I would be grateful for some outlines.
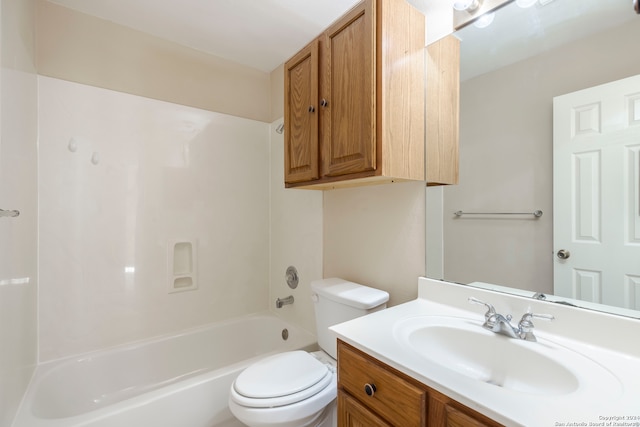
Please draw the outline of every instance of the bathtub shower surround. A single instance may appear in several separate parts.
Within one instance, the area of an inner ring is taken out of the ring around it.
[[[189,328],[232,317],[269,309],[269,162],[269,124],[41,76],[39,78],[39,182],[40,278],[39,300],[40,362],[44,362]],[[175,268],[169,265],[169,253],[177,256]],[[190,288],[184,292],[169,292],[167,282],[175,289]]]
[[[270,314],[257,314],[229,320],[177,334],[43,364],[39,366],[13,427],[128,427],[149,426],[164,427],[187,426],[191,427],[240,426],[230,413],[227,402],[230,386],[241,371],[254,362],[266,356],[285,351],[315,348],[315,336]],[[282,337],[284,328],[288,331],[286,341]]]
[[[37,290],[38,284],[37,261],[37,225],[36,148],[37,144],[36,121],[36,78],[33,74],[3,67],[0,71],[2,98],[0,136],[0,208],[6,210],[0,218],[0,426],[6,426],[13,417],[35,367],[37,359]],[[3,29],[2,48],[5,48],[6,24]],[[12,2],[13,6],[22,7],[22,2]]]
[[[9,425],[15,414],[23,394],[34,371],[37,360],[37,296],[38,280],[37,257],[37,162],[36,158],[37,140],[37,82],[35,62],[35,20],[33,14],[36,1],[30,0],[0,1],[0,209],[5,209],[7,214],[13,215],[13,210],[21,211],[19,216],[0,216],[0,427]]]

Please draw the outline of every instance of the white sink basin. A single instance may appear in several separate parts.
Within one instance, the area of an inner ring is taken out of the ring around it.
[[[564,395],[580,391],[586,378],[597,383],[599,387],[610,387],[611,392],[621,391],[620,383],[610,372],[594,361],[560,345],[541,339],[536,342],[530,342],[511,338],[483,329],[480,322],[462,318],[441,316],[419,316],[405,319],[396,323],[393,334],[398,343],[431,363],[491,386],[519,392],[546,395]]]

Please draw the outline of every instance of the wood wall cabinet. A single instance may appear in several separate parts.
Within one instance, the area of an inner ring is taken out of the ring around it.
[[[451,35],[427,46],[426,115],[426,174],[427,186],[457,184],[459,175],[459,99],[460,77],[459,69],[460,57],[460,40],[456,37]]]
[[[425,162],[425,16],[404,0],[364,0],[333,24],[323,34],[285,63],[285,186],[321,189],[385,182],[413,180],[426,181]],[[434,102],[451,102],[451,98],[442,96]],[[450,66],[458,69],[458,62]],[[439,108],[432,111],[447,111]]]
[[[498,427],[502,425],[487,417],[436,391],[344,342],[338,341],[338,427],[375,426],[416,427]]]

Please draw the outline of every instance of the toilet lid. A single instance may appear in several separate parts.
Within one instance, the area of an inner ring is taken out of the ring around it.
[[[293,395],[309,389],[315,389],[314,385],[329,382],[332,374],[326,365],[322,363],[305,351],[292,351],[274,355],[263,359],[250,366],[239,375],[234,384],[235,391],[242,396],[253,399],[267,399]]]

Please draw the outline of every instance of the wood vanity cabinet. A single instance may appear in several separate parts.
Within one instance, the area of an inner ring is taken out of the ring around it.
[[[364,0],[328,28],[325,32],[285,63],[285,187],[324,189],[384,182],[414,180],[425,181],[425,30],[425,16],[404,0]],[[441,59],[454,59],[453,68],[458,68],[456,51],[447,56],[436,56]],[[453,106],[432,109],[435,115],[457,107],[457,97]],[[434,102],[452,103],[452,98],[442,97],[441,89]],[[435,137],[452,136],[439,132]],[[457,181],[457,157],[455,171]],[[429,60],[432,65],[438,60]]]
[[[339,340],[338,345],[338,427],[388,426],[401,427],[500,427],[500,424],[410,377],[351,346]]]

